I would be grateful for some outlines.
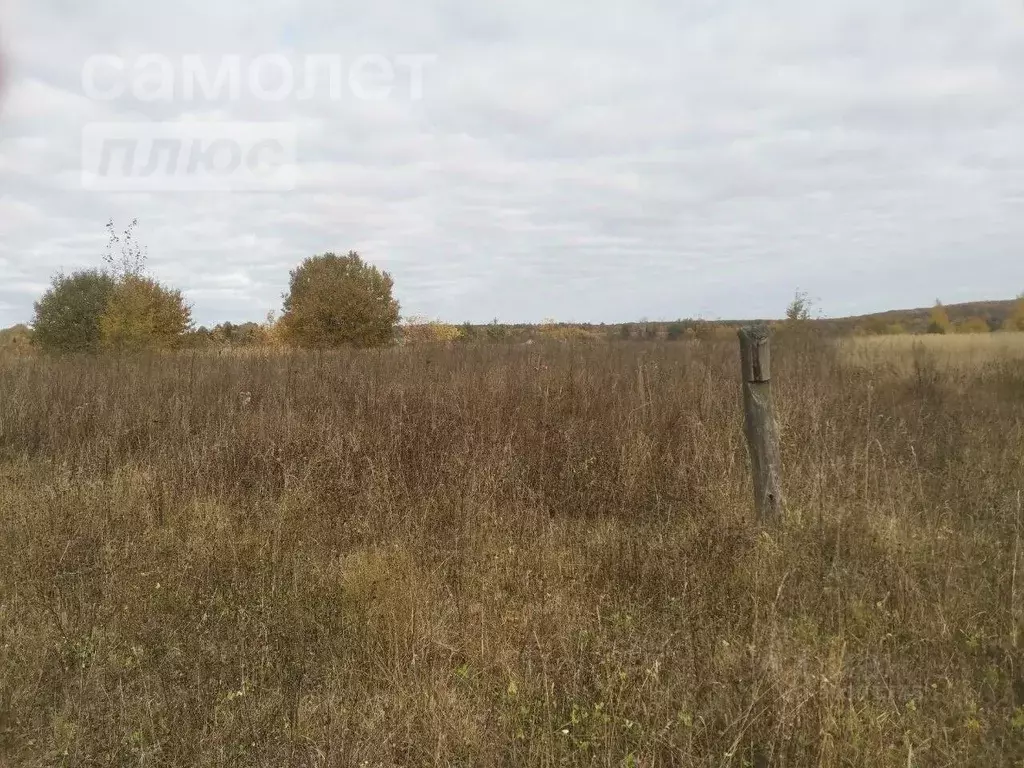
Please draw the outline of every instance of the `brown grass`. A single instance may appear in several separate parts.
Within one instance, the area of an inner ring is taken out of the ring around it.
[[[1024,360],[1024,332],[999,332],[982,334],[913,335],[847,337],[838,342],[845,362],[868,369],[886,368],[891,371],[911,372],[915,370],[915,360],[926,358],[933,364],[944,369],[971,367],[1014,360]]]
[[[1024,667],[1020,538],[1024,481],[1024,361],[946,369],[922,359],[909,377],[889,370],[842,367],[826,348],[779,339],[774,357],[789,512],[782,527],[762,532],[750,522],[751,491],[740,423],[737,352],[734,343],[408,349],[354,354],[0,361],[0,765],[266,766],[575,765],[626,766],[1010,766],[1024,759]]]

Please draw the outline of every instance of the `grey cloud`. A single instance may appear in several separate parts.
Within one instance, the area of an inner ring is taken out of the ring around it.
[[[0,326],[28,319],[36,293],[55,270],[96,264],[103,252],[105,220],[139,218],[154,273],[186,290],[200,322],[254,319],[279,306],[290,268],[310,253],[355,248],[393,272],[404,312],[462,320],[629,320],[641,317],[777,315],[798,286],[820,298],[824,312],[840,314],[958,299],[1011,295],[1024,288],[1024,268],[1016,251],[1024,236],[1024,10],[1003,2],[803,0],[560,4],[535,0],[497,6],[453,0],[435,4],[382,3],[346,10],[327,0],[160,4],[103,0],[88,5],[39,0],[21,4],[6,25],[13,72],[0,122]],[[100,194],[81,190],[79,139],[89,121],[181,120],[292,121],[299,132],[298,189],[283,194]],[[81,64],[94,53],[202,55],[213,67],[222,55],[336,53],[349,62],[361,54],[433,54],[422,101],[411,100],[404,82],[383,102],[328,98],[325,89],[313,100],[142,103],[129,96],[111,102],[91,103],[81,92]]]

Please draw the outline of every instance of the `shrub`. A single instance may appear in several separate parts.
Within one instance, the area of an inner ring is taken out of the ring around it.
[[[0,330],[0,355],[24,355],[31,353],[32,337],[32,333],[30,328],[22,323],[6,329]]]
[[[969,334],[988,333],[990,329],[987,321],[983,318],[974,316],[967,319],[957,325],[956,330],[959,333]]]
[[[146,253],[133,234],[138,222],[134,220],[119,236],[112,221],[107,224],[109,238],[104,270],[82,270],[69,275],[56,274],[51,286],[35,305],[33,341],[43,352],[53,353],[96,352],[102,349],[134,351],[150,348],[169,348],[177,346],[191,326],[191,313],[180,292],[166,287],[145,274]]]
[[[798,290],[795,294],[793,299],[787,307],[786,312],[786,320],[790,323],[798,323],[810,320],[812,311],[814,304],[806,292]]]
[[[937,300],[935,305],[931,311],[929,318],[929,322],[927,332],[931,334],[944,334],[952,331],[952,324],[945,308],[940,301]]]
[[[666,331],[666,339],[670,341],[675,341],[683,339],[685,335],[685,328],[682,323],[676,322],[668,324]]]
[[[418,344],[429,343],[448,343],[460,340],[463,334],[463,329],[455,325],[418,317],[410,317],[401,328],[402,339],[404,343]]]
[[[168,349],[178,347],[191,325],[191,312],[180,291],[166,288],[154,279],[129,274],[117,284],[112,292],[99,322],[102,345],[105,349],[132,352],[147,349]]]
[[[116,286],[114,279],[107,273],[97,270],[82,270],[69,275],[59,274],[53,278],[52,285],[36,303],[33,324],[33,342],[41,350],[48,353],[96,352],[101,343],[100,319]]]
[[[282,329],[288,342],[295,346],[306,348],[324,348],[350,346],[362,348],[386,345],[393,341],[399,318],[399,303],[392,297],[393,281],[390,275],[363,261],[358,253],[351,251],[345,256],[328,253],[308,258],[291,273],[289,291],[285,298]]]
[[[1024,293],[1017,300],[1012,309],[1010,314],[1003,323],[1003,330],[1014,331],[1024,331]]]

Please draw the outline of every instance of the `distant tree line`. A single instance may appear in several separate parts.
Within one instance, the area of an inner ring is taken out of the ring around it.
[[[452,324],[421,317],[401,318],[391,275],[366,262],[355,250],[342,254],[330,252],[309,257],[291,271],[280,318],[270,312],[264,322],[222,323],[211,328],[194,326],[190,308],[180,291],[155,280],[147,271],[147,254],[136,238],[137,221],[119,233],[112,222],[107,224],[108,245],[100,267],[55,275],[48,289],[35,304],[32,327],[20,326],[0,332],[0,351],[26,351],[30,346],[48,353],[130,352],[192,348],[287,346],[306,349],[363,348],[389,345],[617,341],[705,341],[734,338],[739,322],[702,320],[642,321],[617,324],[573,324],[547,320],[539,324]],[[823,335],[926,333],[984,333],[997,330],[1024,331],[1024,293],[1007,312],[1004,304],[978,304],[977,308],[1002,306],[1002,312],[962,314],[952,321],[948,308],[939,301],[928,311],[889,312],[866,317],[829,320],[814,317],[815,303],[806,292],[797,291],[782,321],[767,321],[785,330],[813,331]]]

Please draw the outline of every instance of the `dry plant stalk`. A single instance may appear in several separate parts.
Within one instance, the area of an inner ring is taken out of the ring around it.
[[[547,765],[656,766],[807,766],[1007,765],[1024,754],[1024,657],[1018,643],[1020,504],[1006,503],[1008,490],[1024,486],[1024,360],[1010,354],[981,362],[918,360],[908,368],[899,350],[865,368],[811,336],[783,333],[773,339],[772,376],[785,476],[787,517],[766,537],[752,521],[734,341],[428,347],[349,353],[0,360],[0,765],[294,766]]]

